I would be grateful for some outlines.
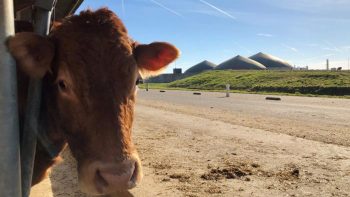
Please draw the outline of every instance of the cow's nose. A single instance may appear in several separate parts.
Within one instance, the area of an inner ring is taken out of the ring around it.
[[[131,158],[123,161],[123,162],[115,164],[116,163],[94,163],[92,168],[93,168],[95,172],[94,183],[96,189],[99,193],[104,194],[112,193],[116,191],[131,189],[135,187],[141,180],[142,178],[141,165],[138,159]]]

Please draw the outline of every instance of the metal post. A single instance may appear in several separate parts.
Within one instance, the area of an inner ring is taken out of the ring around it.
[[[226,97],[230,97],[230,92],[229,94],[230,88],[230,84],[226,84]]]
[[[32,180],[34,163],[36,146],[37,142],[38,123],[40,112],[41,95],[42,87],[42,83],[41,79],[31,79],[30,81],[26,113],[25,116],[25,121],[23,131],[23,137],[21,149],[22,156],[21,159],[22,166],[22,196],[25,197],[29,196]],[[51,16],[51,12],[53,5],[54,0],[39,0],[35,2],[35,18],[34,31],[41,35],[47,35],[49,31]]]
[[[17,100],[17,91],[16,68],[15,63],[10,54],[8,53],[4,43],[7,37],[14,34],[14,25],[13,0],[2,0],[0,3],[0,196],[9,197],[21,197],[20,156],[19,131]]]
[[[149,85],[147,81],[146,86],[146,91],[150,90],[149,89]]]

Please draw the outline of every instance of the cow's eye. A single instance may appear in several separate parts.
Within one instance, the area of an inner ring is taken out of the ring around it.
[[[67,85],[65,81],[61,80],[58,81],[58,86],[60,90],[64,91],[67,90]]]

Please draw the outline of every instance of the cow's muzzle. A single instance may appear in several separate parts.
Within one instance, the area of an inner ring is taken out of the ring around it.
[[[90,194],[95,194],[99,195],[106,194],[110,194],[115,192],[120,191],[126,190],[134,188],[138,184],[139,184],[143,176],[141,167],[141,163],[139,158],[137,154],[136,154],[120,163],[109,163],[97,161],[91,163],[84,169],[79,173],[79,183],[83,192]],[[86,173],[89,175],[82,174],[80,173]]]

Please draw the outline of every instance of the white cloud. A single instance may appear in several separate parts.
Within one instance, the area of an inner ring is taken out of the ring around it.
[[[322,48],[322,50],[324,50],[336,52],[342,52],[342,51],[341,49],[330,42],[326,40],[324,42],[327,46]]]
[[[184,16],[174,10],[169,8],[170,7],[167,7],[164,5],[155,0],[150,0],[151,2],[166,10],[171,13],[180,17],[184,18]]]
[[[122,9],[122,13],[124,17],[125,15],[125,0],[121,0]]]
[[[236,17],[223,10],[212,4],[204,0],[199,0],[199,1],[215,10],[224,15],[234,20],[236,20]]]
[[[341,50],[339,48],[335,47],[323,47],[322,50],[330,51],[337,52],[341,52]]]
[[[298,53],[300,51],[296,48],[285,44],[282,44],[282,46],[294,52]]]
[[[210,9],[211,10],[207,9],[188,9],[190,10],[186,10],[186,12],[200,14],[211,16],[216,17],[226,18],[227,17],[218,12],[214,10]]]
[[[273,35],[272,34],[264,33],[258,33],[257,36],[266,37],[273,37]]]

